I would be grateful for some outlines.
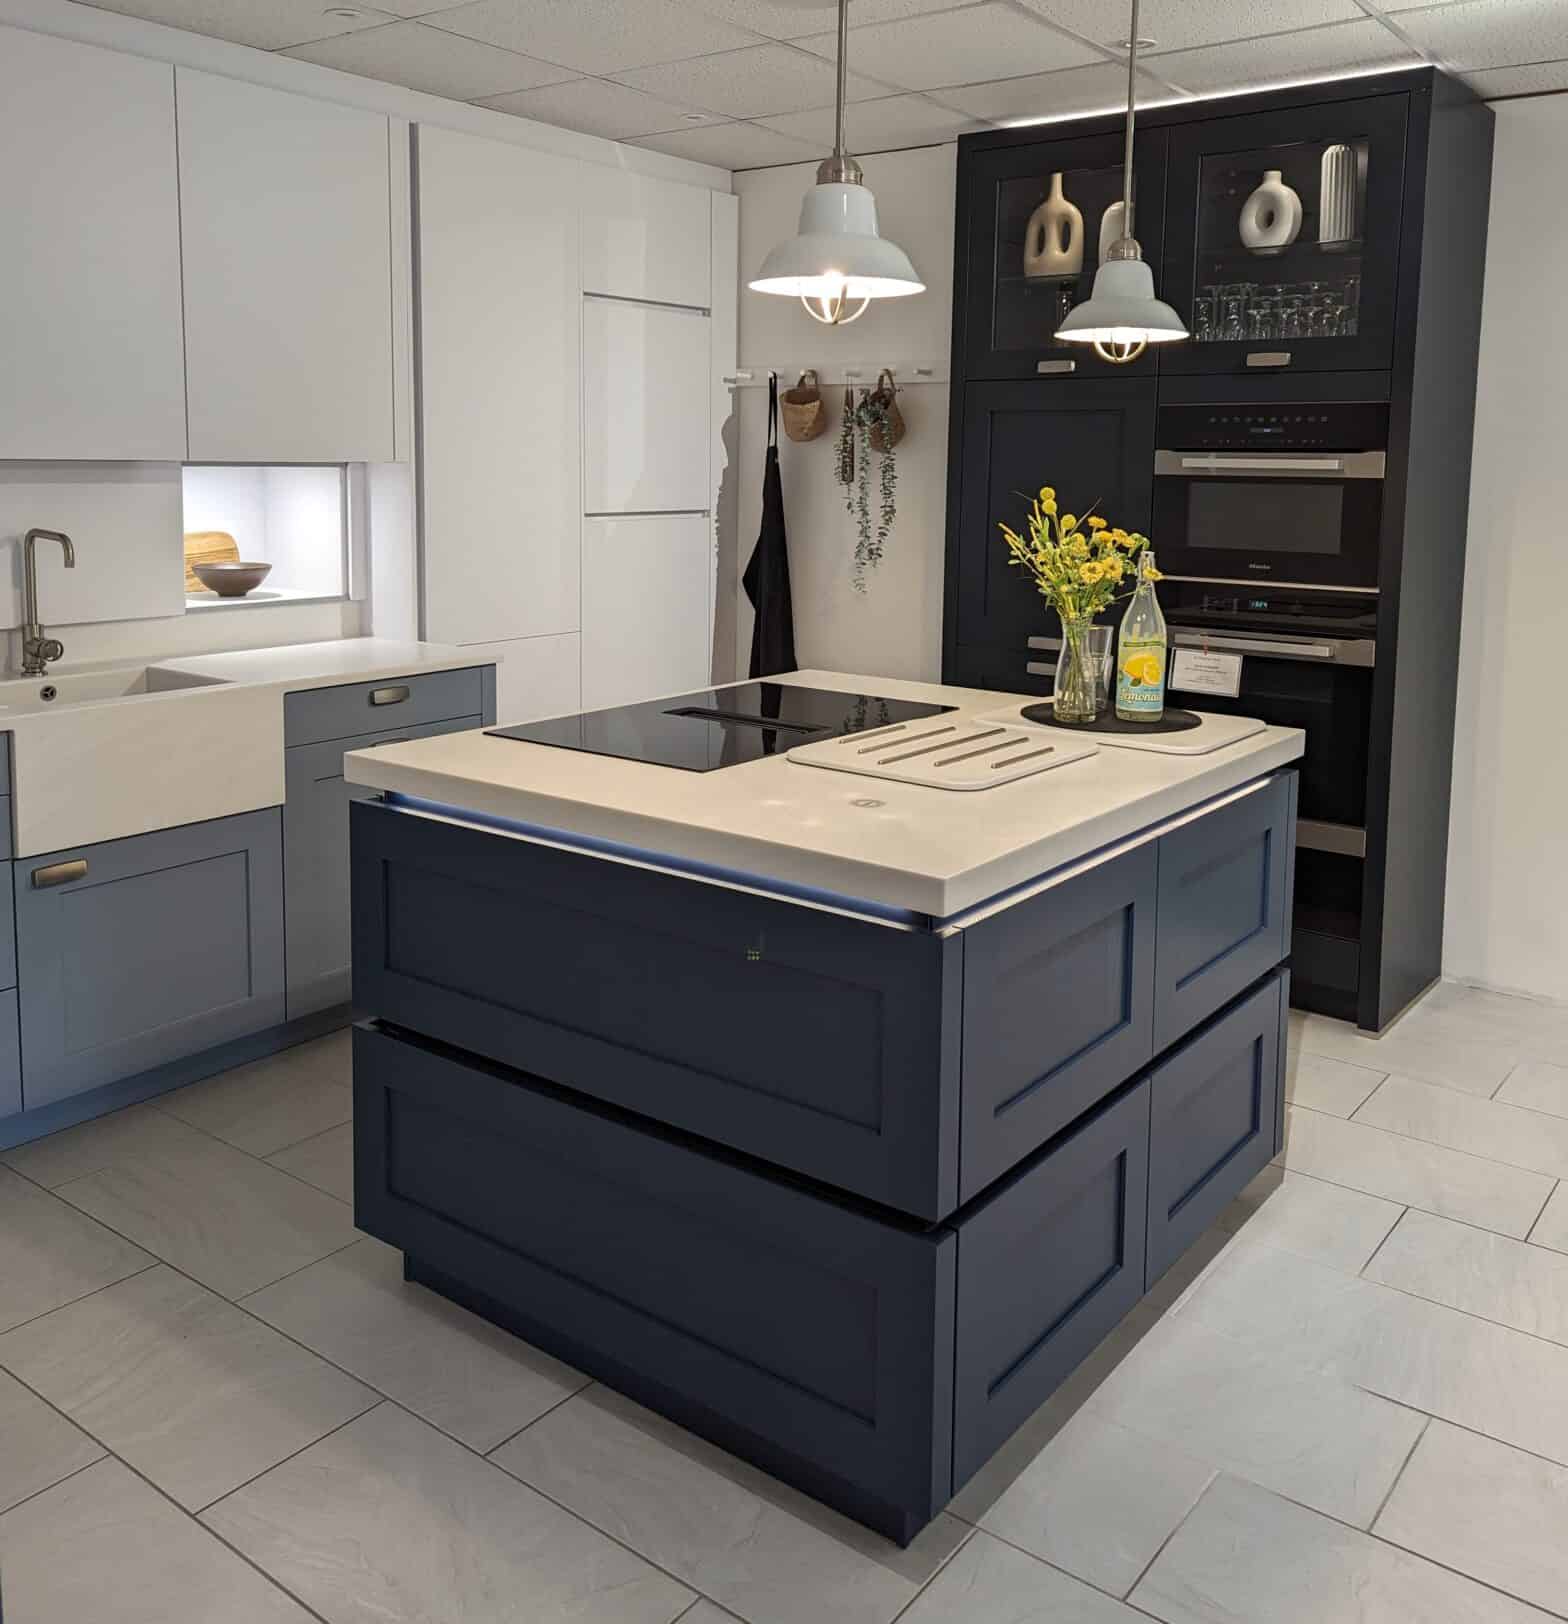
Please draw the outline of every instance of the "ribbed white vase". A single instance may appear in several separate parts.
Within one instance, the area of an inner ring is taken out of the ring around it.
[[[1356,236],[1357,161],[1354,151],[1348,145],[1336,144],[1325,148],[1320,165],[1319,242],[1326,245],[1347,243]]]

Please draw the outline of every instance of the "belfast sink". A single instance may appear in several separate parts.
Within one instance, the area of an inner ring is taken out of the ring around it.
[[[211,681],[168,672],[153,666],[87,668],[43,676],[0,680],[0,711],[44,711],[90,701],[117,700],[170,692],[193,687],[214,685]]]

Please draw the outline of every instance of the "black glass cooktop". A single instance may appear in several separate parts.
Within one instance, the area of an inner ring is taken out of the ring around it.
[[[647,762],[703,773],[782,753],[795,746],[946,712],[956,707],[764,682],[752,682],[578,715],[489,730],[491,736]]]

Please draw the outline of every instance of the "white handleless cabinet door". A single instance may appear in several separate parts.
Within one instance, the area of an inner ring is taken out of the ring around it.
[[[712,506],[709,484],[710,317],[694,311],[591,298],[583,305],[584,471],[584,513],[591,514],[704,511]]]
[[[704,189],[584,162],[581,177],[582,235],[582,284],[584,292],[677,305],[708,307],[712,301],[710,271],[711,193]]]
[[[180,237],[173,70],[165,64],[12,28],[0,28],[0,394],[0,459],[181,461],[186,453],[179,249]]]
[[[709,679],[711,613],[709,592],[710,520],[701,514],[585,520],[583,538],[582,704],[587,711],[707,686]]]
[[[177,71],[182,225],[191,461],[384,462],[394,461],[392,324],[388,122],[384,116],[181,68]]]
[[[470,644],[575,631],[579,625],[580,496],[578,212],[576,162],[425,125],[417,131],[422,532],[424,635],[432,640]]]
[[[503,727],[549,717],[577,714],[581,707],[579,634],[570,633],[509,640],[471,646],[465,651],[477,659],[496,659],[496,724]]]

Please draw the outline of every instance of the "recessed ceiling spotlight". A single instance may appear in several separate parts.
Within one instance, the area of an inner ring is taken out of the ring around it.
[[[706,114],[693,112],[682,115],[683,121],[694,124],[706,122],[708,117]]]
[[[1159,42],[1155,39],[1140,35],[1135,42],[1139,51],[1146,51],[1157,46]],[[1134,41],[1128,39],[1121,39],[1113,42],[1113,48],[1123,51],[1131,50]]]
[[[342,20],[369,20],[372,14],[366,11],[354,7],[344,6],[332,6],[324,9],[323,15],[329,17]]]

